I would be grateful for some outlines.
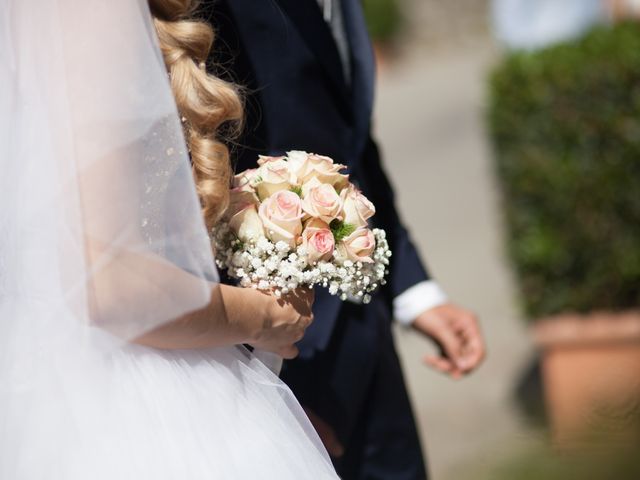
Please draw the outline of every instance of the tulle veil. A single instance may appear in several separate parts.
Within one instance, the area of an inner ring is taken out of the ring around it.
[[[188,466],[168,455],[154,466],[148,462],[166,448],[200,448],[195,435],[208,436],[207,429],[190,434],[188,425],[153,423],[157,437],[132,431],[113,432],[114,417],[130,415],[134,424],[151,409],[129,409],[132,396],[120,397],[109,389],[114,379],[105,379],[105,355],[124,349],[137,354],[136,369],[117,356],[108,361],[120,377],[152,376],[158,367],[144,367],[154,357],[127,343],[150,329],[207,304],[218,279],[191,172],[188,153],[146,0],[0,0],[0,478],[14,480],[96,478],[231,478],[227,467],[218,465],[217,475],[208,476],[204,466],[191,476],[174,473],[198,470],[193,464],[207,463],[196,455]],[[289,418],[287,430],[271,432],[294,453],[306,441],[305,455],[277,457],[284,472],[306,467],[311,475],[290,478],[334,478],[328,457],[289,391],[259,363],[233,347],[220,353],[217,361],[226,368],[215,376],[199,365],[212,363],[197,352],[162,359],[169,369],[182,369],[194,378],[194,384],[173,384],[177,389],[206,391],[211,378],[232,383],[247,401],[248,416],[257,415],[247,398],[269,401],[269,414]],[[119,470],[117,459],[107,466],[105,450],[120,442],[123,452],[134,439],[137,456]],[[219,443],[229,462],[238,453],[224,442]],[[228,432],[245,422],[232,417],[222,429]],[[267,432],[252,432],[251,440],[269,442]],[[271,465],[266,451],[258,457],[257,465]],[[70,442],[65,451],[55,444],[55,438]],[[185,440],[169,438],[182,427]],[[207,420],[209,413],[204,409],[195,424]],[[269,428],[269,421],[253,417],[255,422]],[[242,400],[229,398],[228,405],[243,405]],[[166,395],[177,402],[174,390]],[[90,442],[86,432],[96,432]],[[150,392],[140,391],[138,400]]]
[[[29,295],[51,303],[52,318],[57,308],[72,308],[77,321],[87,325],[92,321],[87,289],[98,287],[97,276],[122,263],[134,273],[142,267],[150,274],[133,275],[128,289],[136,294],[119,296],[120,310],[108,313],[120,339],[127,340],[182,313],[202,306],[209,300],[211,282],[217,280],[210,247],[194,187],[182,130],[144,1],[3,0],[0,57],[1,100],[0,123],[2,166],[0,197],[4,246],[0,252],[2,264],[2,299],[8,299],[8,294]]]

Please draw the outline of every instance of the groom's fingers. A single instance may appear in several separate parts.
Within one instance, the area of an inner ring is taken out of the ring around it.
[[[458,366],[464,373],[469,373],[478,367],[485,355],[485,349],[481,333],[477,316],[474,314],[465,310],[459,309],[453,312],[452,319],[452,327],[461,341],[461,351]]]
[[[467,345],[467,352],[463,360],[466,372],[469,372],[477,368],[483,360],[485,356],[485,348],[480,335],[478,335],[470,339]]]
[[[480,330],[477,316],[469,311],[452,304],[445,304],[425,311],[414,320],[413,325],[416,330],[434,340],[442,352],[440,356],[432,355],[425,357],[425,363],[442,372],[455,378],[459,378],[477,368],[484,357],[485,348]]]
[[[443,357],[435,355],[426,355],[424,358],[424,362],[428,365],[442,372],[447,373],[451,372],[455,367],[451,361]]]
[[[460,363],[462,356],[462,349],[463,343],[462,339],[453,329],[448,327],[448,324],[444,323],[434,334],[434,340],[436,341],[443,351],[443,356],[450,360],[459,370],[461,367]]]
[[[461,378],[463,374],[454,364],[452,361],[444,357],[433,355],[426,355],[424,358],[424,362],[428,365],[442,373],[450,375],[452,378],[457,379]]]
[[[461,366],[466,373],[476,369],[485,357],[485,348],[482,335],[476,321],[472,321],[463,332],[464,342],[464,353],[463,358],[461,361]]]

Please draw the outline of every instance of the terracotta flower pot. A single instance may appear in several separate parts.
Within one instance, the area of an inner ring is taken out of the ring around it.
[[[608,0],[607,4],[610,16],[615,20],[622,20],[631,18],[636,19],[640,18],[640,2],[637,0]]]
[[[391,47],[389,44],[374,40],[373,43],[373,51],[375,59],[376,67],[378,74],[386,70],[389,64],[391,55]]]
[[[546,402],[555,442],[560,446],[570,446],[583,436],[590,428],[606,426],[612,435],[625,437],[640,413],[640,312],[613,313],[599,312],[588,315],[562,315],[537,322],[533,329],[535,339],[542,352],[542,371]]]

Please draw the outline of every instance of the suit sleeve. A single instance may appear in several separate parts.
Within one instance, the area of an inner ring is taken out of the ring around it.
[[[355,180],[359,183],[364,193],[376,206],[376,214],[373,219],[376,226],[385,230],[393,253],[388,281],[388,286],[391,297],[395,298],[417,284],[430,280],[430,276],[418,252],[401,220],[395,204],[395,193],[381,163],[380,153],[377,144],[373,139],[369,138],[359,166],[354,173]]]

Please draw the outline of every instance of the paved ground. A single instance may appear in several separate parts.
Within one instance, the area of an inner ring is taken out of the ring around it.
[[[492,162],[483,122],[486,74],[498,56],[485,35],[479,34],[473,40],[450,45],[439,41],[437,47],[416,35],[399,62],[385,68],[380,77],[377,102],[376,129],[386,155],[388,170],[395,184],[404,218],[433,272],[452,298],[476,311],[482,318],[489,346],[489,358],[478,374],[456,383],[420,365],[421,356],[431,345],[411,332],[399,329],[396,336],[427,451],[434,480],[461,480],[474,479],[507,452],[535,439],[536,434],[525,425],[512,401],[515,383],[532,357],[532,348],[516,305],[514,288],[505,259],[498,197],[492,170]],[[427,12],[420,6],[416,19]]]

